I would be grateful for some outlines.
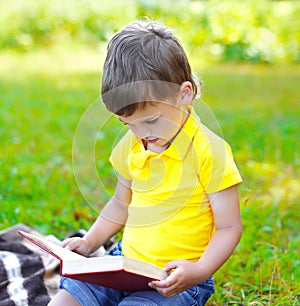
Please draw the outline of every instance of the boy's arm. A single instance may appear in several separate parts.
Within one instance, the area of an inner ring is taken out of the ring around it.
[[[106,205],[103,209],[94,223],[87,233],[83,238],[70,238],[63,241],[61,245],[71,250],[79,253],[85,256],[87,256],[98,248],[106,242],[106,241],[123,228],[126,222],[128,214],[128,206],[131,200],[131,187],[130,189],[131,182],[119,175],[118,177],[118,181],[115,192],[110,201]]]
[[[209,195],[212,207],[216,229],[205,251],[198,262],[194,263],[184,260],[177,260],[169,262],[165,268],[168,272],[173,271],[167,279],[163,281],[157,281],[150,283],[151,287],[157,289],[163,296],[170,297],[180,292],[188,289],[207,279],[211,276],[223,265],[233,252],[240,239],[242,231],[242,223],[241,221],[237,186],[233,186],[214,194]]]
[[[207,275],[209,277],[215,273],[227,260],[231,255],[239,242],[242,234],[242,223],[241,219],[237,185],[235,185],[222,191],[209,195],[213,213],[215,226],[216,229],[209,243],[207,248],[201,257],[198,263],[203,275]]]

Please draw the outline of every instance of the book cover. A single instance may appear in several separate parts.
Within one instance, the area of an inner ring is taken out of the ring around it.
[[[149,282],[153,280],[160,280],[164,279],[169,275],[161,268],[151,264],[122,256],[115,256],[93,257],[88,258],[71,251],[51,242],[40,236],[27,233],[23,231],[19,231],[20,236],[21,235],[29,241],[50,254],[60,260],[60,274],[64,276],[82,281],[91,283],[102,286],[124,291],[132,291],[153,290],[148,285]]]

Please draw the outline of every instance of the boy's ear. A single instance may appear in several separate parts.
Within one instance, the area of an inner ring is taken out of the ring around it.
[[[182,104],[189,105],[192,103],[194,96],[193,88],[191,83],[192,82],[186,81],[182,83],[180,87],[180,100]]]

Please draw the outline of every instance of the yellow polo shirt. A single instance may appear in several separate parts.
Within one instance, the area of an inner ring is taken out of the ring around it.
[[[123,137],[113,150],[110,159],[115,170],[125,178],[131,181],[132,200],[129,206],[128,219],[124,229],[122,248],[125,256],[145,261],[163,267],[171,260],[182,259],[193,261],[198,261],[206,248],[214,231],[214,222],[208,194],[222,190],[241,182],[241,177],[233,159],[230,147],[226,142],[208,129],[202,124],[192,108],[190,108],[190,114],[183,127],[169,147],[161,153],[156,153],[145,149],[141,140],[130,131]]]

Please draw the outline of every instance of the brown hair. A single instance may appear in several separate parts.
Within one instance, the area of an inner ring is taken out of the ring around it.
[[[122,28],[110,41],[107,48],[107,55],[104,64],[102,79],[102,98],[108,110],[118,115],[131,116],[136,110],[144,108],[146,103],[152,103],[174,98],[178,92],[181,84],[185,81],[191,81],[195,97],[197,93],[197,86],[192,75],[191,68],[186,55],[180,43],[169,28],[152,21],[135,21]]]

